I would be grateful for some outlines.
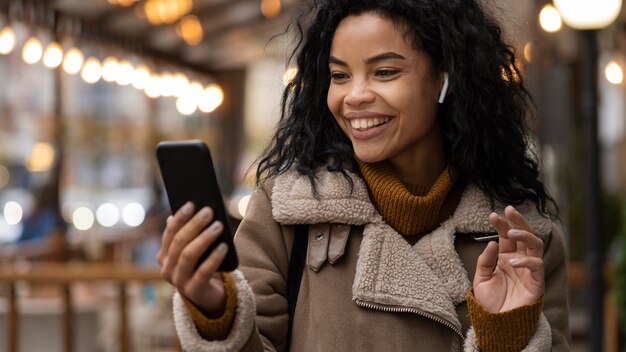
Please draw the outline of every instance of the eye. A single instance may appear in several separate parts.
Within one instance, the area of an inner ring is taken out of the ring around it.
[[[375,76],[385,78],[390,77],[400,72],[400,70],[396,69],[380,69],[375,72]]]
[[[348,75],[342,72],[338,71],[332,71],[330,75],[331,80],[335,82],[342,82],[348,79]]]

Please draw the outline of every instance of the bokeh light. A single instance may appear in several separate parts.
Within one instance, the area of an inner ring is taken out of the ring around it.
[[[12,201],[10,201],[5,204],[4,209],[4,217],[7,224],[11,225],[15,225],[21,222],[23,215],[23,210],[19,203]]]
[[[142,224],[145,218],[145,209],[141,204],[137,203],[130,203],[125,206],[122,211],[122,218],[125,224],[131,227],[136,227]]]
[[[72,222],[75,228],[82,231],[89,230],[93,226],[94,222],[94,215],[92,211],[88,208],[83,206],[78,208],[73,212],[72,217]]]
[[[118,209],[114,204],[108,203],[103,203],[97,208],[96,213],[96,218],[99,224],[105,227],[109,227],[113,226],[118,223],[120,217],[120,213]]]

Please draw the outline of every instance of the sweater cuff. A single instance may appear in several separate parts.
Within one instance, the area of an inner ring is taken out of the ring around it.
[[[209,341],[223,340],[227,338],[231,330],[235,316],[237,294],[233,279],[229,273],[222,273],[226,295],[226,305],[224,313],[219,317],[214,319],[210,318],[197,306],[181,294],[181,297],[187,308],[194,324],[197,329],[199,334],[205,339]]]
[[[473,289],[470,289],[467,294],[467,303],[471,321],[476,334],[476,338],[481,351],[485,352],[516,351],[521,351],[528,344],[538,325],[542,309],[542,298],[533,304],[516,308],[505,312],[497,313],[491,313],[475,299]]]

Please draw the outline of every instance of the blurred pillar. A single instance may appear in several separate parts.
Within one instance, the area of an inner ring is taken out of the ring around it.
[[[585,221],[586,239],[586,267],[590,324],[589,351],[603,351],[603,302],[604,292],[603,267],[602,238],[600,231],[601,203],[601,190],[599,178],[600,167],[599,156],[598,127],[597,60],[597,30],[584,30],[579,32],[582,40],[581,51],[581,110],[583,118],[585,154],[585,181],[586,217]]]

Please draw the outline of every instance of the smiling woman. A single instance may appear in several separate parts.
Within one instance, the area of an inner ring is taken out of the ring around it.
[[[474,0],[318,0],[295,22],[302,39],[296,51],[297,73],[284,90],[281,119],[271,144],[259,161],[257,172],[259,187],[249,201],[246,214],[235,237],[241,268],[231,273],[216,272],[226,253],[216,251],[195,271],[192,265],[221,232],[219,223],[203,230],[213,219],[208,208],[194,216],[191,205],[168,220],[159,255],[163,276],[178,289],[174,307],[178,332],[185,351],[260,351],[264,350],[337,351],[569,351],[569,331],[564,250],[561,235],[551,221],[556,217],[555,205],[538,176],[537,158],[529,147],[525,119],[530,101],[511,49],[502,41],[499,27]]]

